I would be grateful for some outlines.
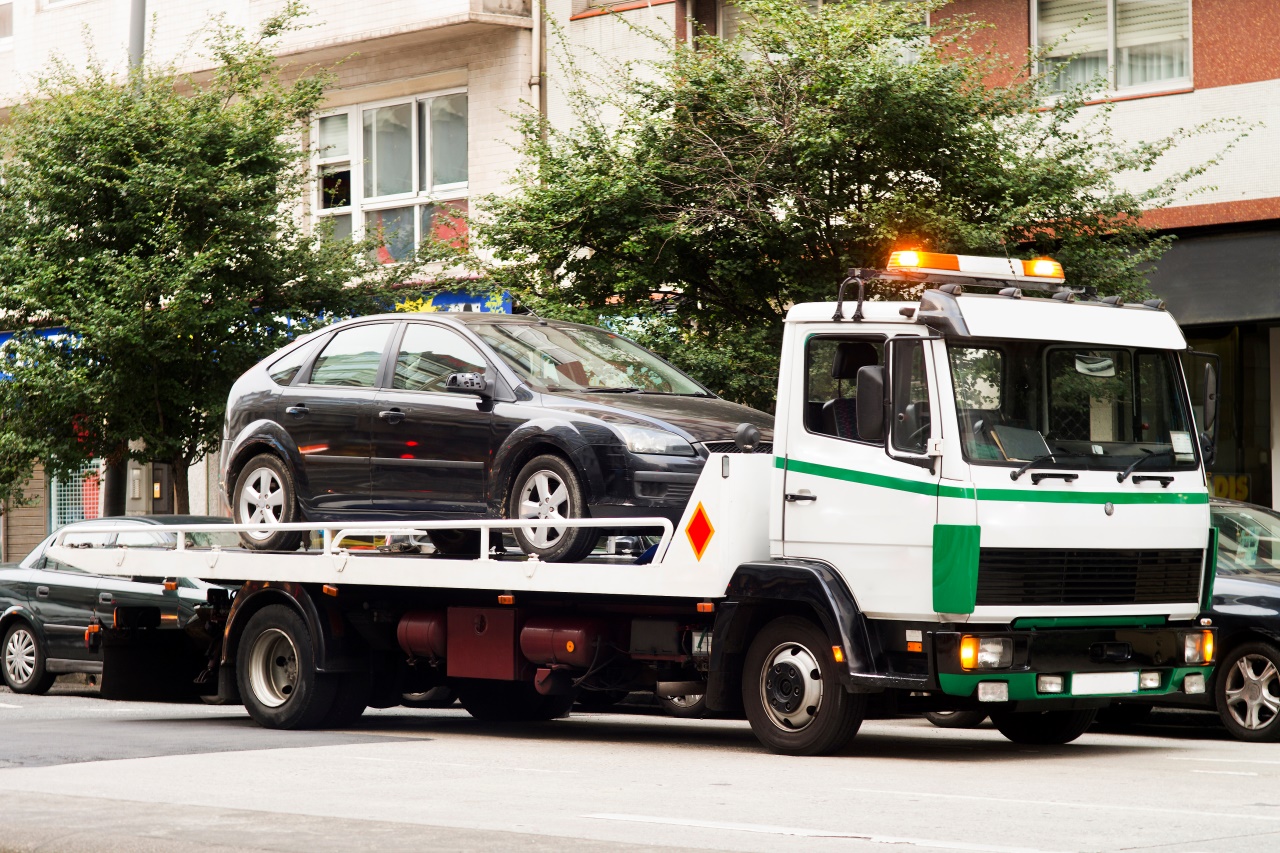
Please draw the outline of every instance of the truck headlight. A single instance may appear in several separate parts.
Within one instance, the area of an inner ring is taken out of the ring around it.
[[[1211,630],[1200,631],[1190,632],[1183,635],[1184,645],[1184,662],[1188,664],[1206,664],[1214,661],[1214,636]]]
[[[635,453],[665,455],[695,456],[696,452],[690,443],[674,433],[660,429],[626,425],[610,424],[626,444],[629,450]]]
[[[960,651],[960,661],[962,669],[1003,669],[1012,666],[1013,644],[1011,638],[983,638],[972,636],[965,636],[961,638]]]

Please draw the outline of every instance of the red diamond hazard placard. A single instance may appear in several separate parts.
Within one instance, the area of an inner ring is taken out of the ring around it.
[[[714,534],[715,530],[701,502],[699,502],[685,529],[686,534],[697,559],[700,561]]]

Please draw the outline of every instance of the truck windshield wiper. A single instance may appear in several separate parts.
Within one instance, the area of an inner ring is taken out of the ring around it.
[[[1011,473],[1011,480],[1017,481],[1022,474],[1034,467],[1046,461],[1056,461],[1055,457],[1074,458],[1089,458],[1089,454],[1085,454],[1076,452],[1056,452],[1054,453],[1046,454],[1027,462],[1015,471]]]
[[[1117,482],[1122,482],[1140,465],[1152,459],[1163,457],[1176,457],[1174,450],[1170,448],[1158,451],[1151,451],[1144,448],[1139,448],[1149,455],[1138,458],[1132,463],[1122,472],[1117,475]]]

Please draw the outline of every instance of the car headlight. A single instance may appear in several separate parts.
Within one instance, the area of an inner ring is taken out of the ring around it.
[[[662,429],[612,424],[630,450],[635,453],[667,455],[695,456],[696,452],[690,443],[674,433]]]

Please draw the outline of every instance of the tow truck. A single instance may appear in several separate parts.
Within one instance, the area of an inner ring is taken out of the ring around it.
[[[681,519],[472,520],[278,525],[312,532],[312,548],[290,553],[192,547],[181,534],[172,549],[50,547],[50,557],[95,573],[172,578],[193,575],[222,585],[182,630],[167,629],[158,608],[114,608],[86,638],[104,647],[103,695],[130,698],[185,691],[244,707],[262,726],[289,729],[350,725],[368,707],[396,706],[404,694],[447,684],[480,719],[547,720],[567,714],[577,695],[643,689],[665,696],[704,694],[712,712],[744,716],[765,748],[789,755],[831,754],[856,734],[873,699],[899,709],[984,710],[1004,736],[1018,743],[1055,744],[1075,740],[1113,698],[1203,692],[1213,663],[1214,629],[1206,617],[1215,563],[1205,470],[1212,439],[1196,429],[1183,359],[1191,357],[1178,326],[1157,300],[1133,305],[1068,285],[1058,262],[897,251],[883,270],[851,270],[834,302],[794,305],[785,318],[773,443],[745,424],[730,452],[711,452]],[[577,563],[550,563],[503,549],[503,531],[551,524],[660,532],[650,560],[597,554]],[[352,537],[425,544],[429,529],[479,530],[480,548],[469,558],[354,550]],[[865,285],[883,279],[922,291],[917,301],[869,301]],[[1216,402],[1216,370],[1204,364],[1200,423],[1212,424]]]

